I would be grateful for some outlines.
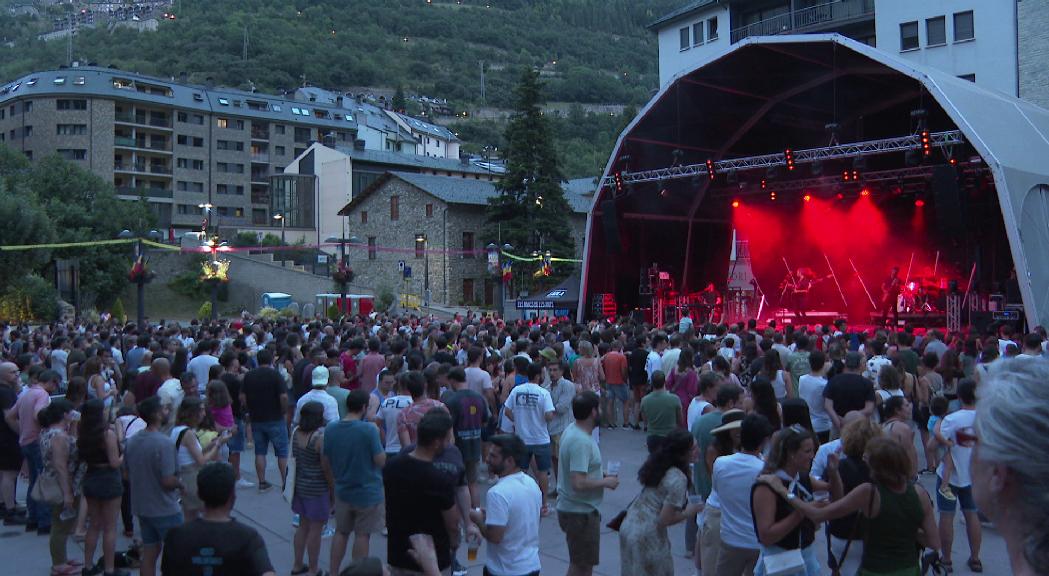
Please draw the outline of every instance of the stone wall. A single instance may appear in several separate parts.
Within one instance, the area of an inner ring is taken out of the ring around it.
[[[1019,97],[1044,108],[1049,108],[1049,44],[1049,0],[1019,0],[1017,4],[1018,18],[1018,45]]]

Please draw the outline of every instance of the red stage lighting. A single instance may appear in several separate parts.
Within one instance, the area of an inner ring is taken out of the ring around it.
[[[785,160],[788,171],[793,171],[795,168],[794,158],[793,154],[792,149],[788,148],[785,151]]]
[[[770,200],[774,201],[777,199],[777,195],[775,191],[771,191],[773,192],[770,192]]]
[[[617,195],[623,193],[623,181],[621,172],[616,172],[613,174],[614,180],[615,191]]]
[[[915,201],[914,205],[919,208],[924,207],[925,205],[925,201],[920,198]]]
[[[707,158],[706,163],[708,174],[710,180],[714,180],[716,175],[713,161]]]
[[[761,189],[763,190],[767,189],[767,180],[765,179],[761,179],[760,184]]]
[[[740,201],[738,200],[733,200],[732,205],[733,208],[739,208],[740,204]]]
[[[810,202],[812,200],[812,196],[809,194],[807,194],[803,196],[803,200],[806,202]]]
[[[864,197],[869,197],[870,195],[870,190],[867,188],[862,188],[860,194]]]
[[[845,196],[844,194],[839,192],[838,194],[837,192],[836,198],[839,200],[844,200]]]
[[[923,130],[920,135],[921,139],[921,144],[923,156],[928,157],[931,153],[931,141],[930,134],[928,130]]]

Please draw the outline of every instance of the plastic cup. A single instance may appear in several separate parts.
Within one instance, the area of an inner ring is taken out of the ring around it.
[[[469,562],[475,562],[477,559],[479,547],[479,543],[471,542],[468,545],[467,554],[467,558]]]
[[[688,502],[690,505],[699,504],[704,504],[704,499],[702,495],[694,494],[688,494]]]
[[[621,466],[621,461],[609,461],[607,465],[607,474],[610,476],[618,476],[620,472]]]
[[[829,502],[830,498],[830,494],[829,491],[816,491],[812,493],[813,499],[816,502]]]

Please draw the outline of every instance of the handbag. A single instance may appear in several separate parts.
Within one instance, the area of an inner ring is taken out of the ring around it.
[[[762,550],[761,559],[766,576],[783,576],[791,574],[805,573],[805,562],[801,550],[801,531],[799,527],[798,532],[798,546],[796,549],[784,550],[769,555],[765,550]],[[793,490],[794,483],[792,481],[791,490]],[[800,486],[804,490],[804,486]]]
[[[287,472],[282,490],[282,495],[286,502],[291,502],[294,496],[295,490],[295,483],[297,463],[297,459],[293,457],[288,460]],[[294,443],[298,427],[291,432],[291,442]],[[313,433],[307,438],[307,447],[313,438]]]
[[[629,509],[641,494],[639,493],[630,503],[630,504],[616,515],[608,522],[606,523],[606,527],[617,532],[620,530],[621,526],[625,519]]]
[[[31,492],[30,496],[34,501],[51,505],[55,505],[62,504],[64,500],[62,490],[57,477],[51,474],[41,473],[38,476]]]
[[[841,568],[847,557],[851,543],[856,537],[859,531],[859,527],[861,522],[861,516],[858,512],[852,527],[851,535],[842,552],[840,558],[834,558],[830,551],[830,537],[829,530],[827,535],[828,549],[828,563],[830,564],[832,576],[842,576]],[[868,510],[871,511],[873,507],[874,493],[877,488],[872,483],[872,486]]]

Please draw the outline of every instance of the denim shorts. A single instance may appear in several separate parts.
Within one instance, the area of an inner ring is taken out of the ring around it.
[[[230,438],[227,444],[230,452],[239,453],[243,451],[245,442],[245,423],[243,419],[237,419],[235,422],[236,430]]]
[[[541,472],[549,472],[552,467],[552,454],[551,443],[538,445],[526,445],[527,453],[527,459],[525,462],[525,466],[521,466],[522,470],[528,470],[528,464],[534,456],[537,470]]]
[[[936,497],[937,509],[942,512],[954,513],[960,504],[962,512],[971,512],[976,510],[975,502],[973,498],[971,486],[961,487],[950,485],[951,489],[956,496],[956,500],[952,501],[945,498],[939,492],[943,480],[937,475],[936,484]]]
[[[268,452],[268,445],[272,443],[275,455],[279,458],[288,458],[289,442],[288,431],[285,422],[281,420],[266,422],[252,422],[252,432],[254,443],[255,456],[265,456]]]
[[[626,384],[609,384],[607,386],[609,398],[612,400],[618,400],[625,403],[627,401],[629,393]]]
[[[152,517],[138,516],[140,527],[140,531],[143,545],[157,545],[162,543],[168,531],[183,524],[183,514],[181,512],[168,516]]]

